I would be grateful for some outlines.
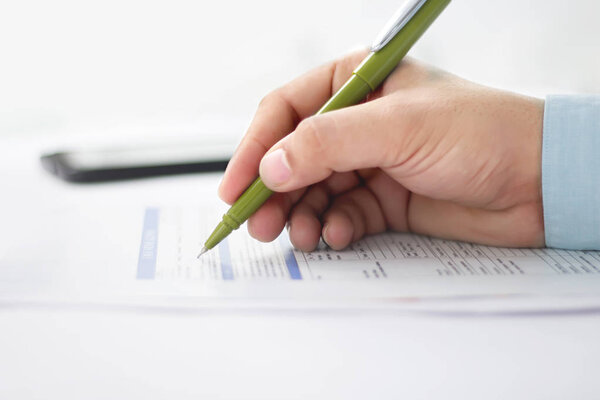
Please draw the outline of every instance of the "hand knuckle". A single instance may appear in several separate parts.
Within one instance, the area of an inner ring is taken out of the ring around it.
[[[313,118],[309,118],[304,120],[298,125],[297,129],[302,147],[311,154],[316,155],[323,154],[327,148],[327,139],[323,130],[318,122]]]
[[[261,99],[258,107],[261,108],[268,107],[281,99],[281,95],[278,88],[275,90],[270,92]]]

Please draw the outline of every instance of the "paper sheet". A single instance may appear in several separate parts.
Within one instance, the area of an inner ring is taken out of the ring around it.
[[[251,238],[244,228],[234,232],[216,248],[197,259],[198,252],[224,210],[211,203],[191,206],[167,204],[149,208],[132,205],[105,206],[99,203],[52,213],[52,221],[44,211],[32,220],[44,220],[43,229],[21,229],[0,259],[0,303],[5,305],[123,307],[197,309],[285,309],[342,308],[348,311],[382,309],[480,313],[492,312],[577,312],[600,309],[600,253],[543,249],[519,249],[499,248],[445,240],[410,234],[390,232],[366,237],[343,251],[333,251],[322,244],[313,252],[302,252],[292,248],[286,231],[272,243],[261,243]],[[141,196],[151,197],[138,187]]]
[[[528,249],[500,248],[433,238],[405,233],[386,233],[367,237],[342,251],[334,251],[322,243],[315,251],[307,253],[293,249],[288,240],[285,231],[275,242],[263,244],[252,239],[245,232],[232,234],[216,248],[197,259],[196,255],[217,219],[215,213],[206,213],[197,208],[168,208],[164,209],[150,208],[145,211],[137,273],[137,279],[219,281],[270,281],[293,280],[301,281],[380,280],[402,280],[417,277],[561,276],[566,275],[596,276],[600,274],[600,253],[591,251],[572,251],[549,249]]]
[[[38,137],[7,146],[6,156],[1,162],[6,165],[4,206],[0,211],[4,232],[0,243],[0,306],[31,307],[94,307],[129,310],[133,307],[186,308],[227,308],[306,309],[312,307],[340,307],[352,312],[371,305],[408,309],[446,310],[467,309],[478,312],[489,310],[580,310],[600,309],[599,253],[595,252],[575,252],[544,249],[503,249],[397,233],[371,236],[342,252],[334,252],[323,246],[313,253],[294,252],[285,233],[273,243],[262,244],[250,238],[244,227],[232,234],[225,243],[197,260],[196,255],[226,208],[215,197],[221,174],[208,174],[89,186],[65,185],[46,174],[34,162],[41,151],[34,146]]]

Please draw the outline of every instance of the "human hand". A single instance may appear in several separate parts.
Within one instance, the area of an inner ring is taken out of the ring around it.
[[[254,238],[264,241],[274,240],[288,221],[290,238],[295,247],[305,251],[314,250],[321,236],[331,248],[341,249],[365,235],[389,230],[406,231],[445,238],[502,246],[544,246],[541,186],[541,153],[543,101],[481,86],[410,60],[404,60],[379,89],[362,104],[316,116],[312,116],[348,78],[366,53],[360,52],[314,70],[267,95],[260,104],[253,121],[229,164],[219,190],[220,197],[231,205],[253,180],[258,170],[264,183],[276,193],[248,220],[248,230]]]

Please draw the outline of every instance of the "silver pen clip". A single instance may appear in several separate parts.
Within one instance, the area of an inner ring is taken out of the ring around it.
[[[428,0],[407,0],[399,10],[392,17],[377,36],[371,47],[371,52],[376,52],[380,50],[404,27],[427,1]]]

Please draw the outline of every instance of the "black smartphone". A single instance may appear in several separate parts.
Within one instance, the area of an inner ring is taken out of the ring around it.
[[[64,151],[41,155],[41,163],[46,170],[66,181],[83,183],[90,182],[101,182],[180,174],[224,171],[233,152],[233,146],[225,145],[210,145],[195,143],[176,144],[123,148],[109,148],[105,149]]]

